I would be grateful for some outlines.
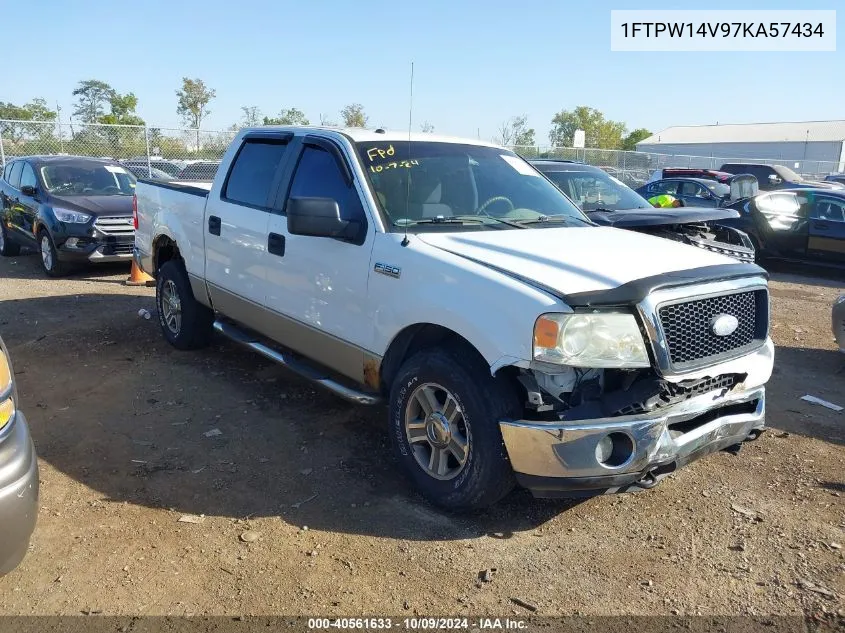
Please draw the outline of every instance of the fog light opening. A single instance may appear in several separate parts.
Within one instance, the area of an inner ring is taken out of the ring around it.
[[[68,238],[65,242],[65,246],[69,248],[77,248],[79,242],[78,238],[72,237]]]
[[[606,467],[615,468],[621,466],[629,461],[633,455],[634,447],[632,439],[626,434],[618,432],[614,432],[607,435],[600,440],[597,445],[595,451],[595,455],[598,462]]]

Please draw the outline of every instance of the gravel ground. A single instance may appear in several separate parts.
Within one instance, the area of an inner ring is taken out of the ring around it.
[[[534,607],[539,615],[814,614],[833,622],[845,615],[845,415],[799,400],[808,393],[845,405],[845,357],[834,350],[829,308],[844,284],[833,279],[775,272],[772,285],[773,333],[778,349],[768,408],[769,432],[734,456],[723,452],[696,462],[647,492],[574,501],[538,501],[519,491],[485,514],[455,517],[435,511],[419,498],[394,468],[386,435],[385,410],[352,407],[256,356],[221,340],[202,352],[179,352],[166,345],[155,321],[138,318],[139,308],[154,309],[153,289],[125,287],[126,268],[96,269],[61,280],[42,279],[34,254],[0,261],[0,329],[15,363],[20,395],[39,451],[42,483],[39,519],[29,555],[19,569],[0,580],[0,614],[210,615],[214,614],[407,615],[531,615],[515,598]]]

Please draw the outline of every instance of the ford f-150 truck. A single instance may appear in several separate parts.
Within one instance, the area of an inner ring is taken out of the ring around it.
[[[774,350],[769,334],[769,302],[766,272],[755,265],[672,241],[595,224],[535,168],[509,150],[476,141],[365,130],[266,127],[240,131],[228,149],[212,183],[200,185],[140,179],[135,198],[135,261],[156,280],[157,309],[163,337],[180,350],[205,346],[214,330],[360,404],[388,403],[390,435],[398,462],[426,498],[446,508],[480,508],[496,502],[518,483],[540,496],[574,496],[650,488],[671,471],[713,451],[734,450],[764,430],[765,385],[771,374]]]

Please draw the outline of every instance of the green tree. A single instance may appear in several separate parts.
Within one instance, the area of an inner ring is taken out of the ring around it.
[[[21,107],[9,102],[0,102],[0,119],[7,120],[0,125],[0,134],[7,140],[14,143],[18,143],[28,137],[47,138],[53,138],[53,126],[34,122],[52,122],[57,118],[57,112],[49,109],[46,101],[42,98],[36,98]],[[33,124],[19,123],[24,121],[32,121]]]
[[[72,95],[78,97],[73,114],[84,122],[89,123],[96,123],[105,113],[105,107],[115,92],[113,88],[106,82],[91,79],[91,80],[80,81],[77,87],[73,90]]]
[[[197,152],[200,147],[200,127],[204,118],[209,115],[210,111],[207,107],[209,102],[216,96],[216,91],[207,87],[201,79],[190,79],[184,76],[182,89],[175,92],[178,98],[177,112],[189,126],[196,129],[196,136]]]
[[[364,112],[363,105],[356,103],[345,106],[341,111],[341,116],[346,127],[357,127],[362,128],[366,127],[368,121],[368,117]]]
[[[261,119],[262,115],[260,109],[256,106],[242,106],[241,109],[244,113],[243,118],[244,127],[256,127],[261,125]]]
[[[535,145],[535,130],[528,127],[526,115],[512,117],[501,124],[496,140],[500,145],[507,146],[531,146]]]
[[[585,146],[590,148],[617,149],[622,146],[622,138],[626,131],[626,127],[624,123],[606,119],[601,111],[585,106],[580,106],[571,111],[563,110],[555,115],[552,120],[552,128],[549,137],[552,144],[561,147],[571,147],[573,143],[574,133],[578,128],[585,131]]]
[[[652,135],[650,131],[644,128],[638,128],[627,134],[622,141],[622,149],[632,151],[636,151],[636,144]]]
[[[264,117],[263,122],[264,125],[309,125],[309,121],[304,113],[297,108],[293,107],[288,109],[282,109],[279,113],[277,117]]]
[[[435,129],[434,125],[427,121],[426,121],[421,124],[421,131],[424,133],[434,133]]]
[[[122,95],[113,90],[109,98],[110,113],[101,116],[97,122],[105,124],[136,125],[140,126],[144,124],[144,120],[136,114],[136,110],[138,99],[133,93],[129,93]]]

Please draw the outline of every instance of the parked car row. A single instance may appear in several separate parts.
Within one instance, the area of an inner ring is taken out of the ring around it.
[[[719,220],[739,218],[739,214],[736,210],[681,208],[666,210],[655,209],[639,192],[631,189],[615,178],[606,173],[604,169],[580,163],[550,160],[536,160],[530,162],[582,209],[592,221],[600,225],[628,229],[672,239],[731,256],[741,261],[754,261],[755,255],[753,246],[749,238],[739,230],[719,224]],[[730,197],[731,189],[726,186],[726,195]]]
[[[157,157],[155,158],[139,157],[122,161],[121,164],[131,171],[137,178],[151,178],[157,180],[168,180],[211,181],[213,178],[220,161],[206,160],[170,160]]]

